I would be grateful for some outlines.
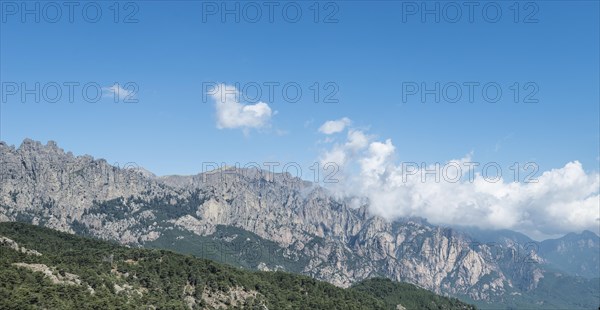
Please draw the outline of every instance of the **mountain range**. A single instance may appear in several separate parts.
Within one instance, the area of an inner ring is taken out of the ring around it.
[[[254,169],[224,168],[191,176],[157,176],[132,163],[120,167],[90,156],[74,156],[51,141],[46,144],[26,139],[18,148],[0,141],[0,221],[28,223],[70,233],[119,243],[126,246],[165,249],[217,261],[245,269],[292,272],[347,288],[372,278],[382,278],[411,283],[435,293],[455,297],[483,308],[596,309],[600,304],[600,237],[589,231],[569,234],[561,238],[536,242],[524,235],[513,231],[487,231],[471,228],[435,226],[420,218],[406,218],[390,221],[369,213],[368,202],[356,207],[349,198],[339,198],[319,185],[284,174],[276,174]]]

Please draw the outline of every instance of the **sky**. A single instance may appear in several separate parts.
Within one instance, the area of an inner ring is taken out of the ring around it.
[[[323,183],[332,178],[338,182],[327,185],[341,194],[358,193],[372,200],[374,213],[389,217],[423,215],[438,223],[471,224],[485,216],[484,226],[518,229],[532,236],[550,236],[573,230],[599,230],[598,177],[600,158],[599,3],[595,1],[479,2],[471,8],[469,2],[359,1],[330,2],[194,1],[85,2],[70,8],[68,2],[0,1],[0,140],[19,146],[25,137],[44,142],[54,140],[65,150],[106,159],[113,164],[133,162],[159,175],[194,174],[205,170],[209,163],[240,164],[278,162],[275,172],[298,166],[302,171],[289,170],[293,175]],[[490,163],[501,168],[501,182],[460,180],[459,184],[422,180],[411,183],[401,176],[408,170],[420,178],[423,168],[450,163],[478,162],[472,173],[481,177],[481,167]],[[321,162],[317,178],[313,162]],[[583,206],[580,214],[572,210],[573,206]],[[445,203],[448,214],[438,210]]]

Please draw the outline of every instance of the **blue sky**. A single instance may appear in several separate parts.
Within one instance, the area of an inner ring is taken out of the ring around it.
[[[567,163],[578,159],[586,171],[599,171],[599,7],[597,1],[537,1],[536,23],[514,23],[511,2],[497,2],[504,12],[498,23],[485,22],[477,9],[473,24],[464,15],[458,23],[435,22],[432,17],[422,23],[416,15],[402,21],[403,1],[359,1],[337,2],[336,23],[314,23],[309,2],[299,2],[304,14],[298,23],[286,22],[278,9],[272,24],[263,17],[258,23],[223,21],[216,15],[205,16],[206,1],[137,1],[136,23],[115,23],[109,3],[99,2],[104,14],[98,23],[86,22],[78,10],[71,24],[64,13],[58,23],[22,21],[18,15],[7,15],[0,25],[0,72],[2,83],[39,83],[94,82],[104,87],[132,82],[138,86],[137,103],[114,103],[108,96],[93,104],[76,95],[74,102],[34,102],[32,95],[24,102],[13,94],[1,103],[0,139],[16,146],[26,137],[41,141],[56,140],[63,149],[104,158],[111,162],[135,162],[158,174],[192,174],[201,171],[203,162],[297,162],[306,168],[327,148],[318,129],[325,121],[348,117],[355,128],[362,128],[381,140],[392,139],[400,160],[430,163],[463,157],[471,152],[477,161],[496,161],[507,167],[512,162],[536,162],[542,171],[563,167]],[[217,128],[214,100],[203,100],[202,84],[213,82],[246,85],[252,82],[299,83],[304,93],[297,103],[288,102],[277,92],[273,101],[262,98],[274,112],[267,127],[249,130]],[[424,104],[414,97],[402,103],[402,85],[406,82],[426,83],[432,87],[436,83],[497,82],[504,92],[498,103],[488,103],[477,95],[474,102],[433,102],[432,95]],[[316,82],[337,84],[336,103],[314,102],[309,87]],[[527,91],[521,90],[519,103],[513,103],[509,85],[531,82],[538,86],[537,103],[521,102]],[[334,11],[321,5],[319,19]],[[521,20],[534,10],[519,8]],[[121,2],[121,12],[132,12]]]

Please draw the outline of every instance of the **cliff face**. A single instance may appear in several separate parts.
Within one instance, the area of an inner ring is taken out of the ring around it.
[[[311,183],[282,174],[271,175],[266,171],[228,169],[192,176],[156,177],[134,164],[116,168],[103,160],[66,153],[52,142],[45,145],[26,139],[19,149],[0,143],[0,221],[24,221],[72,233],[80,233],[131,245],[142,245],[184,231],[200,236],[213,236],[221,225],[245,230],[276,244],[286,257],[296,258],[300,272],[343,287],[373,276],[384,276],[392,279],[410,282],[439,293],[466,296],[476,300],[490,300],[508,293],[525,292],[536,288],[545,271],[540,267],[543,259],[516,244],[487,244],[475,242],[468,236],[447,228],[433,226],[420,219],[408,219],[392,222],[368,214],[366,206],[351,208],[349,200],[335,198],[324,189]],[[258,261],[261,268],[287,268]]]

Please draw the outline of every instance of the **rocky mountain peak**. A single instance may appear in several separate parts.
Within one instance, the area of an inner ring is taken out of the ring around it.
[[[368,213],[368,201],[357,197],[338,197],[318,185],[284,174],[274,174],[264,170],[227,167],[191,176],[171,176],[157,177],[140,167],[115,167],[100,159],[66,153],[54,143],[43,144],[27,139],[17,150],[0,144],[0,160],[6,164],[0,171],[0,221],[24,221],[74,233],[82,233],[135,246],[143,246],[154,241],[164,245],[174,245],[180,240],[221,240],[215,237],[222,227],[238,231],[222,240],[236,240],[241,231],[270,243],[269,253],[278,253],[286,263],[264,259],[255,264],[275,270],[288,268],[345,287],[376,275],[413,283],[436,292],[470,297],[476,300],[491,300],[512,292],[522,294],[535,289],[546,274],[536,253],[521,253],[519,257],[511,243],[502,243],[496,248],[452,229],[432,225],[422,218],[407,218],[392,222]],[[594,267],[585,266],[584,271]]]

